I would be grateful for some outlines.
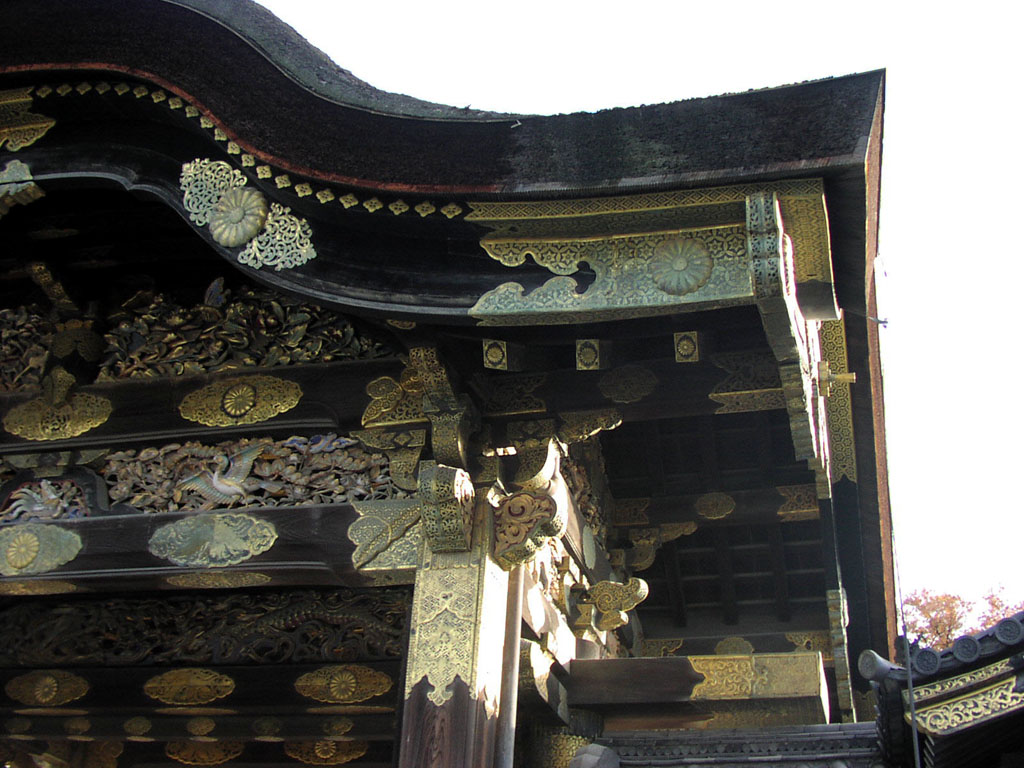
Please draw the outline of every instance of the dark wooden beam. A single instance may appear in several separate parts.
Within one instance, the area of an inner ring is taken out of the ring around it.
[[[733,571],[732,558],[728,538],[728,532],[722,528],[716,528],[714,532],[713,539],[719,571],[721,596],[723,611],[723,622],[728,625],[736,624],[739,619],[736,589]]]
[[[779,620],[787,623],[791,617],[789,598],[787,567],[785,557],[784,546],[780,524],[766,525],[763,529],[770,548],[774,580],[776,608],[776,613]]]
[[[665,556],[663,560],[670,601],[676,625],[684,628],[687,622],[685,595],[683,588],[681,569],[677,543],[674,539],[664,545]]]

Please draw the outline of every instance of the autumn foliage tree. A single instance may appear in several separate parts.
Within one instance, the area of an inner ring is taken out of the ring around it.
[[[1024,601],[1014,604],[1008,603],[1004,597],[1003,590],[999,588],[988,592],[979,604],[959,596],[946,593],[936,593],[926,589],[914,591],[903,602],[906,634],[912,639],[916,638],[924,645],[939,650],[948,648],[956,638],[964,634],[973,634],[996,623],[1001,619],[1024,610]]]

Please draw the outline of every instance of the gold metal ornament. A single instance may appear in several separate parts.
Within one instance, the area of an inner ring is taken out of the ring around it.
[[[651,260],[651,273],[654,281],[659,289],[670,295],[679,296],[694,292],[706,283],[711,275],[714,264],[707,247],[702,241],[694,238],[675,237],[661,242],[655,247]]]
[[[196,766],[209,766],[223,764],[241,755],[244,749],[244,742],[222,741],[213,742],[201,741],[171,741],[165,745],[165,754],[170,758],[181,764]]]
[[[45,196],[44,192],[33,179],[29,166],[19,160],[11,160],[0,171],[0,217],[6,214],[15,205],[27,205]]]
[[[60,670],[38,670],[10,679],[5,687],[5,693],[11,698],[25,705],[47,707],[56,707],[81,698],[86,695],[90,687],[88,681],[81,677],[72,673]]]
[[[339,765],[347,763],[362,757],[367,751],[369,746],[366,741],[348,741],[318,740],[320,741],[288,742],[284,745],[285,753],[290,757],[306,765]]]
[[[87,718],[81,717],[73,717],[64,721],[63,725],[65,732],[72,736],[79,736],[89,731],[91,727],[91,723]]]
[[[612,370],[602,376],[599,382],[598,386],[603,396],[609,400],[619,403],[632,403],[640,401],[650,395],[658,386],[658,379],[650,370],[638,365],[627,365]]]
[[[177,565],[187,567],[219,567],[238,564],[269,550],[277,539],[276,527],[270,522],[243,513],[198,514],[163,526],[155,531],[149,541],[148,550],[154,556],[166,559]]]
[[[7,576],[17,576],[48,572],[73,560],[81,549],[82,543],[78,533],[53,525],[28,523],[3,528],[0,532],[0,574]]]
[[[716,645],[714,651],[715,655],[735,656],[740,655],[749,655],[754,653],[754,648],[752,644],[744,638],[739,636],[732,636],[721,639]]]
[[[225,161],[215,161],[208,159],[197,159],[183,165],[179,181],[183,194],[183,205],[193,223],[199,226],[207,225],[224,193],[231,189],[246,185],[247,181],[244,175]]]
[[[178,409],[183,418],[211,427],[224,427],[260,423],[292,409],[297,405],[303,394],[300,385],[292,381],[264,375],[234,377],[213,382],[185,396]]]
[[[722,519],[732,514],[736,507],[736,501],[729,495],[718,491],[701,495],[694,503],[696,513],[705,519],[714,520]]]
[[[329,704],[345,704],[361,702],[386,693],[391,689],[393,684],[391,678],[384,673],[362,665],[349,664],[328,666],[302,675],[295,681],[295,689],[300,695]]]
[[[180,668],[156,676],[147,681],[144,686],[144,692],[150,699],[173,705],[191,705],[206,704],[226,697],[234,691],[235,683],[232,678],[209,669],[197,668]]]
[[[18,596],[64,594],[76,591],[78,586],[70,582],[55,580],[30,580],[26,581],[6,581],[0,582],[0,595]]]
[[[46,397],[35,398],[12,408],[3,418],[3,425],[6,431],[15,436],[30,440],[45,441],[67,439],[83,434],[105,423],[112,412],[112,403],[104,397],[82,392],[75,392],[67,395],[65,400],[58,403],[50,402]]]
[[[32,86],[0,91],[0,147],[15,152],[34,143],[45,135],[56,123],[54,119],[35,114],[29,111],[32,105]]]
[[[238,262],[258,270],[264,267],[273,267],[275,272],[300,266],[317,257],[317,253],[311,241],[312,229],[307,221],[292,214],[291,209],[272,202],[263,228],[253,239],[249,240],[245,248],[237,257]]]
[[[192,736],[202,737],[206,736],[214,730],[216,726],[216,722],[212,718],[206,717],[196,717],[189,719],[186,723],[186,729]]]
[[[124,722],[122,728],[129,737],[144,737],[152,728],[152,723],[148,718],[141,716],[137,716],[129,719]]]
[[[230,248],[240,246],[252,239],[263,227],[267,219],[268,209],[266,199],[260,191],[252,188],[233,187],[223,193],[210,214],[209,221],[209,230],[214,240],[221,245]]]
[[[594,584],[588,591],[588,601],[592,603],[599,615],[594,623],[597,629],[605,631],[615,629],[628,623],[627,613],[648,597],[649,590],[646,581],[632,576],[626,584],[604,581]]]

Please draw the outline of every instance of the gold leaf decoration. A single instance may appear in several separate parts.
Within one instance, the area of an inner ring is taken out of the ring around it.
[[[234,690],[235,684],[232,678],[209,669],[197,668],[180,668],[156,676],[147,681],[144,687],[145,694],[150,698],[166,704],[185,705],[206,704],[230,695]]]
[[[247,182],[244,175],[225,161],[215,161],[208,159],[198,159],[183,165],[179,181],[183,194],[183,205],[193,223],[199,226],[207,225],[224,193],[233,188],[244,186]]]
[[[287,742],[284,748],[287,755],[298,761],[307,765],[339,765],[344,764],[363,756],[368,750],[368,743],[363,741],[345,741],[322,740],[318,741],[294,742]]]
[[[57,526],[31,523],[7,527],[0,531],[0,574],[7,576],[15,576],[48,572],[73,560],[81,550],[82,544],[80,537],[74,532]]]
[[[719,641],[716,645],[714,651],[716,655],[730,656],[749,655],[754,652],[754,648],[752,644],[743,637],[735,636],[730,636]]]
[[[124,731],[131,737],[142,737],[152,729],[152,723],[148,718],[140,716],[136,716],[125,721],[123,725]]]
[[[8,90],[0,91],[0,146],[11,152],[15,152],[32,144],[46,134],[56,123],[54,119],[29,112],[32,102],[32,86]]]
[[[392,680],[388,675],[366,666],[350,664],[327,666],[300,676],[295,683],[296,691],[301,695],[329,704],[344,704],[360,702],[385,693],[392,688]]]
[[[241,513],[198,515],[180,520],[157,529],[149,540],[148,550],[154,556],[166,559],[179,566],[192,567],[218,567],[237,564],[270,550],[277,538],[276,529],[271,522]]]
[[[295,382],[269,376],[256,375],[243,377],[234,377],[214,382],[186,395],[178,408],[182,418],[212,427],[221,427],[260,423],[292,409],[297,405],[302,395],[301,387]]]
[[[108,399],[87,393],[75,392],[67,396],[67,401],[57,406],[43,398],[36,398],[12,408],[3,418],[3,426],[10,434],[30,440],[43,441],[66,439],[78,436],[105,423],[112,412],[112,404]]]
[[[257,269],[264,267],[272,267],[277,271],[294,268],[316,258],[317,253],[311,241],[312,231],[308,222],[291,214],[291,209],[272,202],[263,228],[256,237],[250,240],[243,251],[236,257],[239,263]]]
[[[222,741],[218,742],[172,741],[166,744],[165,753],[168,757],[183,765],[206,766],[223,764],[241,755],[244,749],[244,743]]]
[[[76,591],[76,585],[70,582],[55,580],[31,580],[27,581],[12,581],[0,582],[0,595],[16,596],[64,594]]]
[[[10,679],[4,689],[9,697],[24,704],[34,706],[56,707],[81,698],[86,695],[90,687],[88,681],[77,675],[61,670],[38,670]]]
[[[598,385],[603,396],[611,401],[621,403],[631,403],[640,401],[650,395],[658,385],[658,380],[652,372],[642,366],[634,365],[627,365],[612,370],[602,376]]]
[[[233,571],[225,572],[214,572],[204,571],[192,573],[174,575],[166,578],[165,582],[172,586],[193,589],[226,589],[256,586],[268,583],[272,580],[270,576],[262,573]]]
[[[216,722],[212,718],[206,717],[195,717],[187,721],[186,726],[186,730],[194,736],[206,736],[214,730],[216,726]]]
[[[706,519],[716,520],[724,518],[728,516],[735,510],[736,504],[734,499],[727,494],[719,492],[713,492],[702,495],[693,503],[697,514]]]
[[[63,725],[65,732],[73,736],[80,735],[85,733],[91,729],[91,723],[87,718],[81,717],[73,717],[64,721]]]

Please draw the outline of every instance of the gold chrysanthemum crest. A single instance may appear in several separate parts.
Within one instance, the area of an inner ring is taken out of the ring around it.
[[[235,683],[232,678],[209,669],[197,668],[180,668],[155,676],[147,681],[144,686],[144,692],[149,698],[166,704],[177,705],[193,705],[209,703],[226,697],[234,691]]]
[[[43,707],[56,707],[81,698],[88,692],[90,687],[88,681],[77,675],[61,670],[38,670],[10,679],[4,689],[9,697],[25,705]]]
[[[254,189],[235,187],[224,192],[214,207],[210,215],[209,229],[214,240],[225,247],[236,247],[244,244],[254,237],[263,227],[268,214],[267,202],[262,193]]]
[[[75,533],[57,526],[32,523],[8,527],[0,531],[0,575],[9,576],[18,576],[36,573],[45,573],[69,562],[77,556],[82,546],[81,538]]]
[[[659,243],[654,249],[650,267],[652,276],[659,289],[671,295],[680,296],[696,291],[706,283],[712,274],[713,261],[707,247],[699,240],[692,238],[672,238]]]
[[[301,387],[295,382],[268,376],[257,375],[244,377],[234,377],[214,382],[186,395],[178,409],[183,418],[208,426],[217,427],[244,425],[262,422],[294,408],[302,397]]]
[[[387,675],[369,667],[351,664],[327,666],[300,676],[295,683],[296,690],[299,694],[325,703],[338,704],[357,703],[385,693],[391,689],[393,680]]]

